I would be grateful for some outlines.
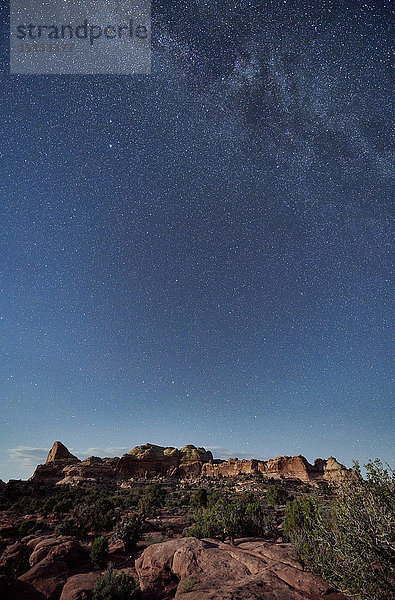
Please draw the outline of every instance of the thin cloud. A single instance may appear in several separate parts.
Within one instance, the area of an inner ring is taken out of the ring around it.
[[[253,458],[261,460],[267,460],[267,458],[262,456],[255,456],[252,452],[238,451],[230,450],[221,446],[207,446],[206,449],[212,452],[215,458],[222,458],[227,459],[232,458],[247,459],[251,459]]]
[[[47,448],[34,447],[26,446],[18,446],[18,447],[9,449],[8,452],[10,461],[17,464],[20,467],[24,469],[30,469],[36,467],[37,465],[45,462],[48,452]]]
[[[91,447],[84,450],[69,450],[74,453],[78,456],[89,457],[89,456],[110,457],[114,457],[125,453],[130,450],[130,447]]]

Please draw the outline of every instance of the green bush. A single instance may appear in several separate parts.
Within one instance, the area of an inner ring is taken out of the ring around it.
[[[166,492],[162,486],[158,484],[153,484],[143,493],[138,502],[138,509],[144,518],[155,517],[159,513],[159,509],[163,507],[165,502]]]
[[[115,529],[115,533],[117,538],[121,540],[124,544],[126,553],[130,553],[134,551],[141,536],[142,530],[142,519],[140,515],[136,514],[128,518],[121,520],[117,525]]]
[[[99,578],[95,586],[93,593],[93,600],[130,600],[139,597],[139,589],[133,578],[124,573],[117,575],[113,568],[110,566]]]
[[[107,564],[108,560],[108,555],[109,551],[108,546],[108,542],[107,538],[103,537],[96,537],[93,542],[90,554],[90,558],[94,568],[98,569],[102,569]]]
[[[21,521],[23,522],[18,526],[18,533],[23,537],[33,533],[38,530],[40,526],[35,519],[29,519]]]
[[[223,494],[216,494],[212,496],[210,493],[207,508],[201,508],[197,510],[194,516],[195,522],[189,530],[188,535],[200,538],[209,537],[225,539],[228,538],[233,544],[235,537],[251,536],[249,535],[266,537],[272,534],[272,524],[270,519],[264,512],[262,507],[257,499],[253,495],[249,494],[231,499],[227,499]]]
[[[285,505],[288,500],[289,500],[289,496],[287,491],[283,485],[270,485],[267,489],[265,497],[265,502],[267,506],[272,506]]]
[[[206,508],[207,506],[208,498],[208,494],[206,489],[204,488],[199,488],[193,495],[190,503],[192,508],[195,509],[202,508]]]
[[[58,524],[55,528],[55,535],[73,536],[78,537],[80,532],[77,522],[71,518],[67,518]]]
[[[307,566],[313,569],[316,559],[314,537],[321,521],[321,513],[315,498],[308,496],[295,499],[291,502],[287,503],[286,507],[284,525],[284,534],[293,544],[297,555],[302,564]]]
[[[316,499],[308,498],[297,500],[287,506],[284,530],[289,540],[293,542],[298,554],[308,567],[319,573],[335,587],[347,594],[365,600],[378,600],[394,598],[395,576],[393,561],[395,546],[394,522],[395,518],[395,481],[393,472],[385,469],[378,459],[365,465],[367,473],[366,480],[351,478],[342,482],[337,487],[335,497],[329,505],[320,505]]]
[[[189,576],[184,579],[183,580],[181,586],[182,591],[187,593],[193,590],[198,581],[197,580],[194,576]]]
[[[81,536],[90,531],[97,532],[104,531],[102,530],[108,531],[112,529],[115,519],[115,508],[106,498],[97,500],[92,504],[79,504],[71,511],[71,516],[77,524],[78,532],[79,530]]]
[[[73,507],[73,500],[70,498],[62,498],[53,505],[53,508],[52,510],[56,515],[68,513]]]

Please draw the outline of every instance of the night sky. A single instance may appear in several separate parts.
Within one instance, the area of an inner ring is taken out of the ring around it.
[[[113,457],[145,442],[176,446],[189,443],[210,448],[216,457],[263,458],[303,453],[309,460],[333,455],[346,464],[376,457],[393,461],[393,402],[391,392],[391,221],[393,173],[390,136],[391,118],[389,1],[286,0],[277,2],[208,0],[162,1],[152,5],[153,67],[152,75],[8,75],[8,8],[2,4],[0,187],[0,328],[1,478],[28,478],[56,439],[82,458],[91,454]]]

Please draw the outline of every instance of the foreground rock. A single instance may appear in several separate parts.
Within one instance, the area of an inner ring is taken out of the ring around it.
[[[139,577],[143,600],[163,600],[167,598],[197,600],[276,600],[345,600],[345,596],[332,590],[320,577],[303,571],[302,566],[294,559],[289,544],[275,544],[258,539],[242,539],[234,546],[213,540],[199,540],[195,538],[181,538],[148,547],[136,562],[136,569]]]
[[[67,579],[74,574],[83,570],[87,565],[87,555],[77,540],[69,537],[60,537],[43,539],[36,544],[29,559],[29,563],[31,567],[28,571],[19,577],[19,581],[30,589],[41,595],[45,599],[50,600],[59,598],[63,587]]]
[[[69,578],[63,588],[60,600],[90,600],[94,587],[101,573],[96,571],[82,574],[75,575]]]

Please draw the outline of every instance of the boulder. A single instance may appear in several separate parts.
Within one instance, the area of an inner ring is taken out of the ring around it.
[[[91,572],[75,575],[67,579],[62,591],[60,598],[60,600],[90,600],[92,596],[92,592],[99,576],[100,576],[100,572],[96,571],[97,572]]]
[[[27,585],[43,596],[46,600],[57,600],[67,579],[71,574],[70,569],[65,561],[55,561],[48,557],[35,565],[24,574],[19,577],[19,581]]]
[[[29,560],[29,563],[31,567],[37,564],[47,557],[49,557],[54,560],[66,560],[66,562],[72,566],[78,566],[80,562],[84,557],[84,552],[79,542],[74,538],[65,536],[54,538],[46,538],[38,542],[35,546]]]
[[[29,568],[29,562],[28,562],[30,550],[27,545],[21,542],[16,542],[7,546],[3,552],[0,559],[0,570],[9,574],[9,575],[18,576]]]
[[[0,586],[0,596],[2,600],[45,600],[45,596],[39,592],[34,588],[32,586],[17,579],[10,579],[4,576],[0,576],[1,581]]]
[[[303,571],[302,566],[296,561],[288,544],[276,544],[257,539],[242,539],[234,546],[213,540],[200,540],[193,538],[183,538],[149,546],[135,563],[141,586],[143,600],[163,600],[169,597],[177,599],[186,597],[190,600],[276,600],[345,600],[345,596],[333,592],[330,588],[320,577]]]
[[[57,538],[48,538],[40,541],[36,544],[29,561],[31,568],[25,573],[19,577],[19,581],[29,586],[48,600],[57,600],[66,581],[69,577],[79,571],[83,570],[87,566],[86,553],[82,548],[76,539],[64,536]]]

